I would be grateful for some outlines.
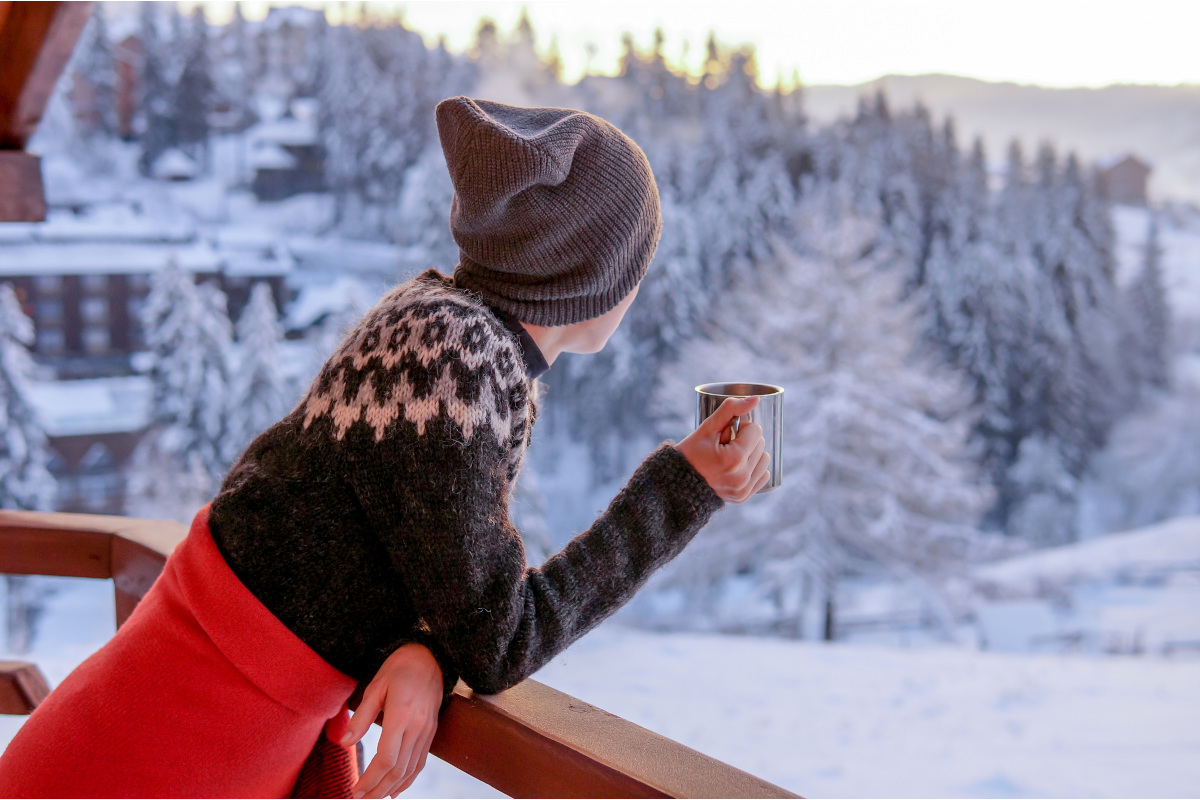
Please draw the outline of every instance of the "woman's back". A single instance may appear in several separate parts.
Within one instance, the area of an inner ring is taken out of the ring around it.
[[[228,475],[212,507],[209,526],[234,572],[289,628],[340,671],[367,680],[400,641],[425,641],[406,586],[384,543],[390,531],[411,526],[432,504],[481,502],[482,493],[453,480],[443,484],[438,467],[450,461],[472,461],[483,478],[489,465],[503,461],[506,479],[514,478],[527,443],[533,412],[518,343],[487,308],[454,286],[433,269],[391,291],[364,317],[329,360],[303,400],[285,419],[255,439]],[[369,454],[385,462],[387,494],[360,499],[353,478]],[[365,507],[379,506],[371,516]]]

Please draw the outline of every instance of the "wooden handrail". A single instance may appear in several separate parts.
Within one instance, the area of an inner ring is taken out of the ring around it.
[[[512,797],[797,797],[788,791],[533,680],[528,680],[498,695],[479,695],[460,682],[441,716],[431,753]],[[124,622],[160,572],[168,556],[187,533],[186,526],[173,522],[96,515],[0,511],[0,573],[113,578],[118,625]],[[2,664],[11,671],[31,665]]]
[[[166,559],[187,533],[187,526],[171,521],[82,514],[3,511],[0,515],[0,573],[113,579],[117,625],[122,625],[138,602],[146,593],[162,569]]]

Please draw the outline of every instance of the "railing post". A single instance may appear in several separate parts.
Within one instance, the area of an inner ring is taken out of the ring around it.
[[[14,661],[0,661],[0,714],[13,715],[29,715],[48,695],[50,690],[47,681],[38,668],[31,663]]]

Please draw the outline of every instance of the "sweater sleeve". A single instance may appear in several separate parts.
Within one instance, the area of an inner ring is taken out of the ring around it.
[[[456,672],[476,691],[494,694],[523,680],[629,600],[654,571],[676,556],[723,504],[691,464],[667,442],[643,462],[599,519],[538,568],[527,568],[521,539],[508,518],[508,486],[504,450],[481,434],[465,442],[429,431],[418,448],[390,448],[384,443],[357,458],[348,471],[359,500],[410,593],[412,605]]]

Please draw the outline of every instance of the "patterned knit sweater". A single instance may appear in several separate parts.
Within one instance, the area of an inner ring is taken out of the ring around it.
[[[406,641],[426,644],[440,662],[448,693],[459,677],[479,692],[496,693],[524,679],[626,602],[656,569],[678,554],[723,503],[683,456],[667,442],[648,457],[598,520],[539,568],[527,568],[520,536],[509,521],[508,504],[537,413],[518,339],[475,297],[432,269],[388,293],[343,341],[295,410],[255,439],[229,473],[211,507],[209,520],[215,541],[236,575],[281,621],[334,667],[362,682],[370,679],[389,654]]]

